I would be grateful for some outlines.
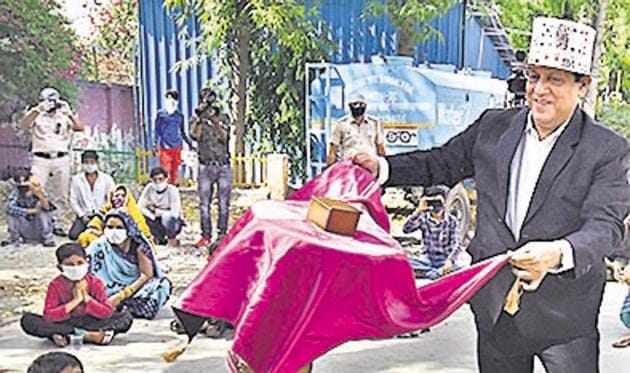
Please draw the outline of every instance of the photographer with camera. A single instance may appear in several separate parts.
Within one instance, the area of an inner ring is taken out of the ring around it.
[[[60,99],[60,93],[53,88],[44,88],[40,94],[42,101],[28,112],[19,124],[21,128],[30,129],[32,136],[32,150],[33,154],[32,169],[33,175],[37,177],[41,183],[43,188],[47,188],[51,199],[57,207],[55,214],[56,224],[62,224],[63,215],[66,211],[70,180],[70,169],[71,161],[69,155],[71,143],[71,136],[73,131],[84,131],[85,126],[71,109],[68,103]],[[65,230],[58,225],[53,231],[55,235],[66,236]]]
[[[41,242],[47,247],[51,247],[55,246],[55,242],[53,238],[52,211],[54,207],[49,201],[41,185],[36,177],[32,176],[29,170],[18,170],[13,177],[16,187],[9,196],[5,205],[6,217],[8,227],[9,239],[1,242],[1,246],[18,245],[23,242],[30,241]]]
[[[521,107],[525,105],[526,101],[526,88],[527,78],[525,74],[525,67],[524,62],[526,58],[526,53],[521,50],[515,52],[516,61],[511,76],[507,79],[508,91],[512,94],[512,98],[510,101],[510,107]]]
[[[218,210],[218,219],[217,223],[218,233],[217,241],[221,239],[225,234],[227,230],[229,214],[229,207],[232,185],[232,172],[230,164],[229,143],[229,122],[216,103],[216,93],[205,87],[200,93],[200,101],[195,111],[196,115],[191,118],[191,137],[198,142],[197,148],[199,161],[198,182],[198,192],[200,200],[200,214],[202,235],[195,247],[202,248],[210,246],[212,235],[211,207],[214,191],[214,185],[217,184]]]
[[[410,260],[413,270],[422,278],[436,279],[444,275],[462,268],[456,262],[461,250],[459,239],[459,224],[456,218],[445,210],[445,202],[448,192],[448,188],[440,185],[427,188],[424,195],[420,201],[417,212],[412,215],[404,224],[403,233],[410,233],[421,229],[424,249],[423,254],[418,258],[411,258]]]

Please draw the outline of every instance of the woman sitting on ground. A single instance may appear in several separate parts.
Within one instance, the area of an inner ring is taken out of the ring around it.
[[[107,294],[111,303],[120,309],[127,308],[134,317],[153,319],[171,296],[171,283],[164,275],[155,256],[152,248],[147,239],[139,230],[133,219],[125,211],[117,210],[109,213],[104,220],[104,235],[92,243],[86,249],[90,264],[90,271],[105,283]]]
[[[108,194],[108,202],[100,208],[98,214],[89,222],[85,231],[80,234],[77,241],[84,247],[88,246],[103,234],[103,221],[105,217],[111,210],[124,209],[139,228],[142,234],[146,237],[153,248],[153,239],[149,228],[130,190],[125,185],[119,184]]]
[[[67,243],[60,246],[56,252],[58,267],[61,272],[48,286],[43,317],[39,315],[28,313],[23,316],[21,320],[22,329],[29,335],[53,340],[61,348],[68,344],[68,339],[71,334],[82,335],[85,342],[105,345],[110,343],[115,334],[127,332],[134,320],[129,312],[115,312],[107,297],[103,283],[100,279],[88,273],[88,263],[83,249],[78,243]]]

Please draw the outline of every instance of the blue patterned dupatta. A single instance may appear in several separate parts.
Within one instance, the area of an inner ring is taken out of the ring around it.
[[[98,277],[104,282],[107,295],[112,296],[123,290],[134,282],[141,274],[137,258],[137,251],[141,250],[152,262],[154,270],[154,277],[148,281],[136,292],[130,297],[124,300],[120,305],[127,307],[134,317],[153,319],[169,299],[172,289],[170,281],[165,277],[150,245],[147,240],[140,232],[132,218],[124,211],[115,211],[108,214],[105,220],[111,216],[116,216],[123,220],[127,228],[128,238],[132,240],[132,247],[128,253],[124,253],[109,242],[105,236],[99,238],[87,247],[86,251],[90,265],[90,272]]]

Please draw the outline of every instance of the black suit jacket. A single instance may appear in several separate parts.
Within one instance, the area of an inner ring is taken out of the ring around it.
[[[567,239],[574,249],[575,269],[556,275],[547,275],[538,290],[522,295],[520,311],[514,317],[515,324],[524,335],[537,338],[560,339],[592,334],[595,329],[605,281],[604,257],[620,244],[625,232],[623,219],[630,211],[630,187],[628,183],[628,171],[630,148],[627,140],[595,122],[578,107],[574,113],[567,127],[557,140],[542,170],[517,243],[505,222],[511,161],[525,128],[528,109],[488,110],[464,131],[439,148],[396,155],[387,157],[391,172],[386,186],[445,184],[451,186],[469,176],[475,179],[478,198],[476,232],[468,250],[475,262],[521,246],[529,241]],[[478,328],[489,331],[496,322],[504,304],[506,295],[515,278],[507,265],[471,300]]]

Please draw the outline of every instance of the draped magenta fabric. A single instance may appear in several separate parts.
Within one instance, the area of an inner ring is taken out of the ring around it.
[[[432,326],[443,320],[463,304],[506,263],[506,256],[496,257],[418,288],[406,256],[399,244],[388,235],[389,224],[386,212],[380,201],[380,189],[371,175],[364,170],[347,162],[342,162],[332,167],[292,195],[289,201],[258,201],[232,228],[205,268],[195,279],[176,303],[175,308],[190,314],[227,320],[236,326],[233,349],[256,372],[294,372],[338,345],[350,340],[387,337]],[[312,195],[325,196],[349,201],[363,211],[354,238],[326,232],[306,220],[308,201]]]

